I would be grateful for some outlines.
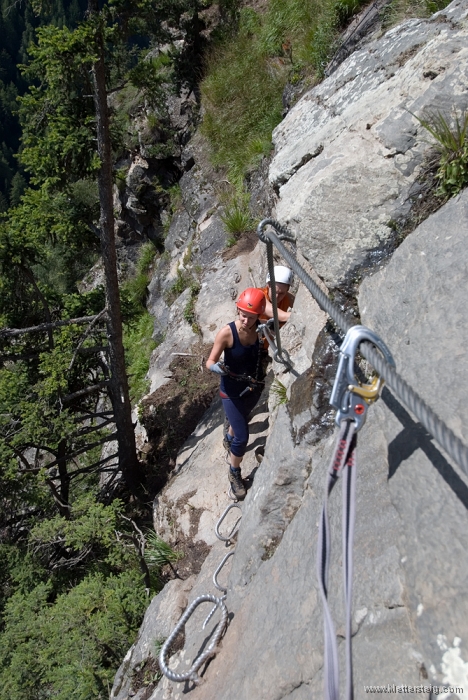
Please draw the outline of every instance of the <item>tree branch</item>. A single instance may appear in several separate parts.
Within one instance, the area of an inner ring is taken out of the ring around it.
[[[78,423],[86,420],[90,420],[94,418],[100,417],[105,418],[109,416],[113,416],[113,412],[111,409],[110,411],[96,412],[91,412],[91,411],[87,414],[82,415],[78,416],[73,419],[75,423]]]
[[[73,319],[60,320],[53,322],[40,324],[36,326],[26,328],[12,329],[7,328],[0,330],[0,338],[15,337],[29,333],[34,333],[47,331],[54,328],[72,325],[79,325],[91,322],[103,314],[103,310],[96,316],[90,316]]]
[[[105,427],[110,424],[114,424],[115,422],[111,417],[107,420],[102,422],[102,423],[87,427],[77,432],[77,435],[81,437],[88,434],[95,432]]]
[[[67,503],[62,500],[57,488],[51,479],[46,479],[46,482],[50,489],[54,500],[59,507],[61,513],[62,515],[64,510],[70,510],[71,506]]]
[[[67,461],[95,447],[110,441],[116,440],[117,436],[117,433],[113,433],[110,435],[105,437],[100,440],[93,443],[88,444],[82,448],[72,453],[66,455],[65,458]],[[44,466],[48,469],[56,465],[61,461],[57,459],[53,462],[47,464]]]
[[[92,472],[93,471],[97,471],[97,468],[100,467],[106,463],[117,457],[118,459],[118,452],[117,452],[106,458],[100,460],[86,467],[77,470],[70,473],[70,480],[77,476]],[[116,469],[119,467],[116,465]]]
[[[109,381],[102,381],[97,384],[92,386],[85,389],[80,390],[71,394],[67,395],[61,399],[62,403],[67,403],[77,398],[88,395],[99,390],[109,385]]]
[[[80,339],[75,350],[68,369],[70,371],[75,361],[78,352],[81,346],[86,339],[89,334],[96,323],[107,314],[107,308],[104,308],[89,324],[88,328],[85,330]]]

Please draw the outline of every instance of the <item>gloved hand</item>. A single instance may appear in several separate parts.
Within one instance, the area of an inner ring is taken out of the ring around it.
[[[222,376],[226,376],[228,373],[223,367],[220,362],[216,362],[218,363],[214,363],[210,368],[210,372],[211,371],[218,374]]]

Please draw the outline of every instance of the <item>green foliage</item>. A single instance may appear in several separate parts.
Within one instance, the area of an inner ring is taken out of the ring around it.
[[[150,273],[157,251],[152,242],[148,241],[141,247],[136,267],[135,274],[124,283],[121,288],[121,295],[124,299],[124,307],[130,316],[138,316],[146,307],[147,287],[150,280]]]
[[[154,246],[154,244],[149,241],[143,245],[141,249],[137,265],[137,274],[141,274],[148,275],[150,272],[157,252]]]
[[[305,76],[310,83],[322,77],[325,65],[331,56],[339,28],[346,19],[364,4],[363,0],[271,0],[265,15],[258,15],[251,7],[240,10],[238,30],[214,50],[209,58],[206,73],[201,89],[205,113],[202,129],[211,143],[213,163],[226,168],[231,182],[240,194],[244,175],[271,151],[271,132],[282,118],[282,91],[289,79],[296,83],[299,76]]]
[[[141,58],[135,66],[129,73],[129,78],[133,86],[139,90],[145,97],[146,104],[153,108],[159,108],[165,101],[165,94],[164,87],[172,83],[173,79],[173,62],[168,55],[162,53],[157,56],[143,54]]]
[[[93,88],[90,69],[97,56],[95,30],[90,20],[73,31],[50,26],[38,29],[38,44],[30,48],[31,62],[22,69],[28,81],[40,80],[40,86],[31,85],[29,93],[20,99],[20,117],[23,128],[23,147],[20,160],[31,175],[31,182],[47,188],[62,186],[72,178],[78,179],[95,174],[101,165],[95,148]]]
[[[255,224],[248,207],[248,202],[246,197],[235,197],[225,208],[225,210],[221,217],[227,231],[231,235],[228,239],[228,246],[233,246],[243,233],[244,233],[254,228]]]
[[[464,112],[460,115],[455,112],[453,119],[439,112],[428,112],[423,118],[416,117],[423,127],[430,133],[434,140],[436,149],[440,160],[436,176],[439,181],[439,185],[435,195],[446,198],[456,195],[468,184],[468,112]]]
[[[387,28],[395,25],[410,17],[418,17],[422,18],[427,17],[434,13],[443,9],[449,4],[450,0],[392,0],[392,2],[383,9],[383,26]]]
[[[50,194],[42,190],[27,190],[19,206],[9,211],[9,216],[0,223],[0,321],[4,326],[15,327],[33,326],[46,320],[48,313],[59,314],[69,302],[76,308],[89,308],[89,300],[97,295],[102,299],[102,294],[95,292],[90,296],[76,296],[76,284],[87,268],[96,258],[99,241],[85,221],[92,216],[92,208],[84,204],[73,190],[67,196],[63,193]],[[102,301],[98,312],[104,307]]]
[[[148,371],[151,354],[157,345],[152,336],[154,329],[154,319],[146,309],[147,287],[150,280],[150,274],[157,252],[152,242],[147,242],[141,247],[134,276],[126,281],[121,287],[122,308],[125,320],[123,338],[129,382],[131,401],[137,401],[148,391],[149,385],[146,375]]]
[[[0,686],[5,696],[21,700],[52,697],[58,700],[84,700],[107,697],[116,667],[133,641],[147,603],[144,590],[137,572],[133,570],[106,577],[101,574],[92,574],[70,590],[59,595],[51,605],[49,600],[52,590],[51,582],[41,583],[28,593],[15,593],[6,605],[4,631],[0,639]]]
[[[81,700],[107,697],[114,672],[135,636],[147,603],[140,567],[144,568],[133,507],[112,499],[116,454],[101,462],[103,444],[114,438],[112,414],[95,385],[108,379],[107,335],[101,323],[91,326],[74,325],[0,339],[0,609],[0,695],[17,699],[74,698]],[[171,81],[175,57],[151,58],[127,38],[145,28],[148,42],[158,42],[183,20],[188,37],[190,20],[199,3],[189,0],[162,0],[156,4],[143,0],[115,0],[87,17],[73,32],[65,27],[68,12],[58,12],[56,23],[38,31],[38,44],[30,49],[31,63],[23,68],[20,113],[23,130],[21,160],[34,190],[14,168],[13,149],[3,143],[4,129],[9,129],[9,119],[2,116],[15,104],[17,90],[0,84],[0,175],[2,194],[0,208],[6,213],[10,199],[14,205],[0,221],[0,323],[10,327],[22,327],[100,312],[104,306],[103,289],[81,295],[75,287],[83,268],[93,263],[99,242],[96,174],[101,165],[96,150],[96,118],[93,100],[93,66],[103,46],[108,90],[127,85],[137,111],[153,104],[155,130],[164,130],[164,105],[157,104],[164,81]],[[140,395],[152,347],[152,319],[143,307],[154,250],[150,245],[142,251],[135,278],[122,295],[127,298],[127,338],[132,391]],[[109,101],[114,154],[124,146],[125,113],[120,121],[114,117],[116,91]],[[35,36],[32,25],[25,28],[21,61],[26,61],[26,47]],[[163,148],[170,149],[171,133],[164,135]],[[78,18],[81,10],[75,1],[74,15]],[[165,562],[174,556],[166,551]]]
[[[170,203],[171,211],[174,212],[179,209],[182,203],[182,193],[181,188],[179,183],[175,183],[177,184],[172,185],[168,190],[170,197]]]
[[[32,527],[29,539],[30,547],[39,553],[44,552],[46,548],[51,548],[58,542],[70,552],[79,552],[93,548],[95,560],[94,566],[100,568],[109,574],[110,566],[121,568],[136,563],[134,552],[129,553],[116,538],[116,531],[120,528],[122,514],[124,510],[123,503],[117,499],[108,505],[96,501],[93,493],[78,493],[70,509],[69,517],[57,515],[51,519],[43,520]]]
[[[153,531],[151,530],[146,533],[146,544],[144,557],[146,562],[149,567],[159,569],[168,564],[176,561],[183,557],[183,553],[174,551],[172,548]]]
[[[189,273],[185,270],[178,267],[177,272],[176,278],[175,280],[166,294],[166,303],[170,305],[186,290],[189,286],[191,282],[191,277]]]
[[[275,408],[280,405],[286,404],[288,401],[287,394],[287,390],[283,383],[279,380],[275,379],[272,385],[270,390],[275,398]]]
[[[190,297],[184,309],[183,315],[186,321],[192,326],[192,330],[197,333],[199,332],[199,327],[196,321],[195,306],[201,287],[198,281],[194,280],[190,285]]]
[[[121,194],[124,192],[126,185],[126,179],[128,168],[123,168],[115,170],[114,174],[115,178],[115,182],[119,191]]]
[[[26,188],[26,180],[18,170],[13,177],[11,182],[10,197],[10,205],[13,207],[17,206],[20,202],[22,196]]]
[[[154,330],[154,319],[149,312],[143,311],[135,323],[127,324],[124,328],[124,344],[126,359],[127,370],[129,379],[130,395],[132,402],[138,401],[142,396],[148,392],[149,386],[149,380],[146,379],[146,375],[149,369],[150,357],[157,344],[152,338],[152,334]]]
[[[263,49],[259,41],[246,30],[240,32],[236,39],[220,48],[212,54],[207,75],[201,86],[202,94],[206,112],[202,126],[202,130],[212,144],[214,164],[226,166],[232,183],[240,190],[246,169],[257,163],[263,155],[269,153],[271,148],[271,132],[281,118],[282,105],[281,98],[282,89],[285,82],[282,69],[271,65],[268,55]]]
[[[16,97],[25,93],[27,85],[18,68],[18,64],[24,63],[28,46],[34,40],[36,28],[41,25],[53,24],[57,26],[75,25],[86,8],[86,0],[48,0],[48,12],[44,12],[39,16],[35,16],[29,3],[16,3],[2,2],[0,6],[1,47],[0,58],[0,148],[0,192],[6,200],[5,212],[9,205],[14,206],[18,203],[17,179],[13,184],[13,179],[22,173],[13,154],[18,151],[21,132],[18,120]]]

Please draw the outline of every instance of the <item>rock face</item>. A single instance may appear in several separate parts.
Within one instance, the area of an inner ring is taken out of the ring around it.
[[[448,9],[429,20],[410,20],[350,56],[332,76],[303,97],[274,131],[273,138],[276,150],[270,169],[270,180],[279,191],[280,198],[276,213],[279,220],[288,222],[296,231],[301,251],[328,285],[334,286],[392,236],[392,223],[404,217],[408,209],[408,195],[429,144],[427,134],[412,114],[423,115],[425,108],[450,114],[453,108],[464,109],[468,106],[468,96],[466,2],[454,2]]]
[[[245,469],[254,476],[244,502],[238,535],[228,548],[212,536],[216,519],[228,504],[219,445],[222,431],[220,410],[214,405],[179,456],[173,479],[155,503],[155,527],[170,540],[185,535],[211,549],[190,592],[185,582],[189,602],[202,593],[216,593],[211,578],[226,551],[235,551],[219,578],[226,583],[230,622],[215,657],[202,671],[204,681],[200,686],[163,680],[145,690],[126,691],[132,662],[147,663],[156,655],[147,643],[149,612],[137,642],[119,672],[110,698],[137,697],[141,700],[306,700],[323,696],[323,632],[322,609],[316,579],[316,544],[326,473],[337,437],[328,403],[337,351],[326,317],[303,286],[299,285],[294,311],[281,337],[294,362],[295,373],[286,373],[274,362],[275,373],[287,389],[287,402],[279,405],[272,390],[253,424],[252,447],[269,426],[263,461],[258,466],[250,450]],[[333,75],[302,98],[275,132],[276,151],[269,175],[278,188],[277,218],[290,221],[298,236],[298,260],[320,274],[322,287],[339,285],[389,234],[388,220],[405,211],[407,193],[415,181],[426,146],[416,121],[404,108],[419,112],[425,104],[449,112],[453,105],[468,106],[467,2],[456,2],[430,20],[406,22],[349,57]],[[369,408],[367,422],[359,434],[354,555],[353,646],[355,698],[368,698],[365,686],[418,686],[404,693],[412,697],[464,697],[468,692],[468,478],[387,388],[379,401]],[[397,369],[456,434],[468,444],[468,412],[465,394],[468,334],[464,317],[468,269],[468,193],[466,189],[418,226],[385,263],[378,265],[360,286],[357,311],[364,323],[379,333],[395,357]],[[259,285],[264,275],[264,250],[259,246],[253,255],[224,263],[219,260],[205,276],[198,302],[205,340],[209,341],[230,304],[230,289],[237,274]],[[337,634],[344,692],[344,609],[342,597],[341,487],[339,483],[329,499],[332,555],[329,594]],[[184,647],[171,657],[170,667],[185,672],[211,636],[218,617],[201,629],[210,606],[202,606],[186,625]],[[224,296],[223,314],[210,311],[210,290]],[[152,603],[160,616],[170,598],[165,590]]]

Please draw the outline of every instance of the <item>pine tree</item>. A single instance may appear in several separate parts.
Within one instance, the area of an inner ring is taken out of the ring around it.
[[[26,180],[20,172],[16,172],[12,179],[11,183],[10,196],[10,205],[14,207],[18,205],[27,185]]]

